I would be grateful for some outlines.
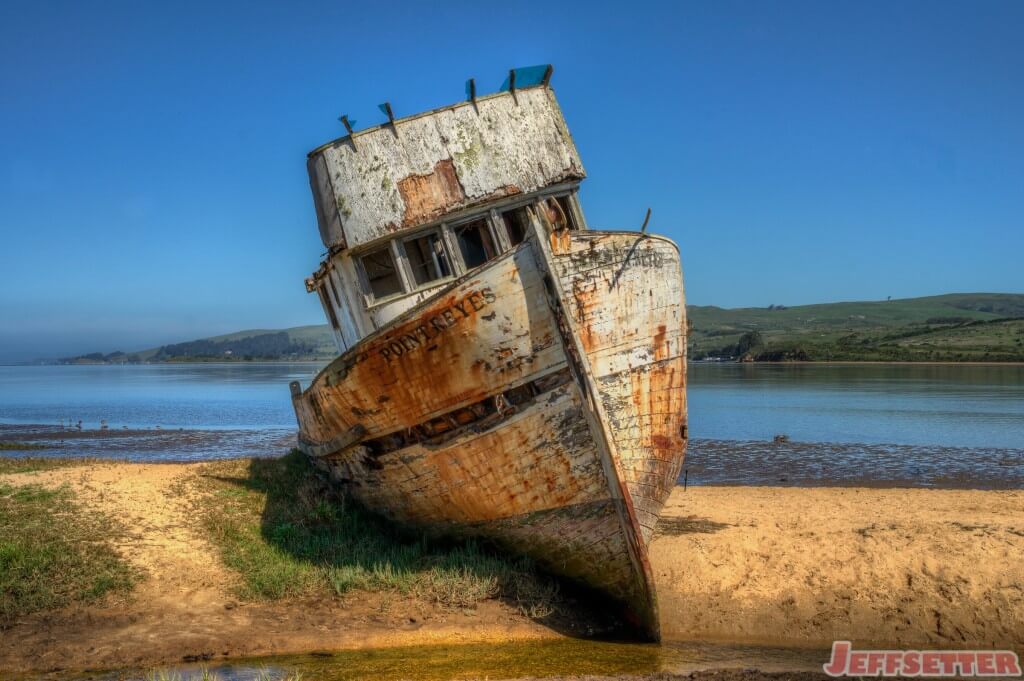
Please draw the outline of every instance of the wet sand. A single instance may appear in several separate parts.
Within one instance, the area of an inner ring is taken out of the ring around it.
[[[1022,647],[1024,636],[1024,492],[839,488],[691,487],[673,492],[652,548],[666,638],[691,638],[826,647],[835,638],[900,645]],[[0,636],[0,671],[135,667],[238,657],[386,646],[550,639],[564,635],[496,601],[474,610],[448,610],[392,594],[355,594],[334,601],[241,603],[232,594],[233,577],[189,519],[188,489],[199,465],[98,463],[80,467],[0,476],[12,484],[70,485],[84,505],[120,518],[131,530],[118,549],[147,575],[131,596],[23,618]]]
[[[695,438],[690,440],[685,469],[690,485],[899,487],[903,488],[1024,489],[1024,448],[968,447],[879,444],[718,440]],[[81,429],[51,425],[22,425],[0,424],[0,444],[15,442],[33,445],[30,455],[117,459],[143,462],[164,461],[205,461],[215,459],[277,456],[296,445],[296,431],[290,428],[218,429],[119,428]]]
[[[31,424],[26,425],[0,424],[0,443],[27,443],[35,448],[25,453],[32,456],[51,456],[69,458],[98,458],[137,461],[207,461],[215,458],[220,459],[278,456],[296,445],[296,430],[287,428],[219,429],[191,429],[154,427],[146,429],[110,428],[104,429],[79,429],[72,427]],[[16,451],[6,454],[16,455]]]
[[[692,439],[688,449],[685,470],[690,485],[744,486],[871,487],[956,489],[1024,489],[1024,448],[963,447],[881,444],[751,441]]]

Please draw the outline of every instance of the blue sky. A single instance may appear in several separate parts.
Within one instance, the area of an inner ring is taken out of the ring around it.
[[[592,227],[638,227],[647,206],[653,207],[652,229],[675,238],[682,248],[689,303],[735,307],[915,296],[964,291],[1024,292],[1024,2],[1006,2],[402,3],[262,3],[8,2],[0,12],[0,362],[99,350],[129,350],[245,328],[323,323],[319,303],[301,285],[322,254],[303,161],[308,150],[343,133],[336,116],[345,112],[365,126],[382,120],[376,104],[390,99],[398,116],[457,101],[471,75],[482,91],[497,90],[509,67],[553,62],[555,88],[588,171],[581,200]]]

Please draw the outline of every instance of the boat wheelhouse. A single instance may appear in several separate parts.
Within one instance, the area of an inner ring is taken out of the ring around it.
[[[529,232],[527,209],[549,201],[569,230],[587,228],[576,194],[585,172],[551,89],[542,83],[508,90],[357,132],[313,150],[307,160],[321,236],[329,254],[306,284],[307,290],[318,293],[340,350],[345,351],[361,339],[445,287],[460,276],[520,244]]]

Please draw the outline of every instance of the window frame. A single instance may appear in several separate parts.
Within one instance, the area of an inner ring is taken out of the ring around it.
[[[455,230],[459,227],[482,219],[485,223],[493,246],[497,251],[495,259],[515,248],[501,214],[508,211],[538,206],[543,200],[564,198],[569,209],[567,215],[578,231],[588,230],[578,198],[578,185],[560,185],[552,191],[543,191],[524,196],[508,197],[495,205],[459,215],[457,219],[440,221],[411,230],[406,234],[395,234],[358,247],[352,250],[351,257],[366,309],[371,310],[377,306],[439,286],[458,278],[470,271],[464,260]],[[417,286],[406,246],[407,242],[426,236],[432,232],[438,235],[447,258],[450,274]],[[383,248],[385,242],[389,250],[399,279],[400,290],[381,298],[375,297],[362,261],[363,257]]]
[[[396,236],[391,240],[393,244],[399,245],[400,258],[406,271],[408,289],[406,293],[413,293],[436,286],[447,281],[455,279],[460,274],[452,256],[452,250],[451,245],[446,237],[442,224],[422,230],[418,230],[411,234],[403,236]],[[415,275],[406,245],[409,242],[435,234],[440,241],[450,273],[422,284],[416,284]]]
[[[385,245],[376,244],[352,255],[356,265],[356,270],[366,308],[369,309],[379,304],[393,300],[409,293],[409,286],[404,274],[400,256],[396,249],[396,239],[391,238]],[[378,298],[373,291],[369,276],[364,265],[363,259],[367,256],[382,250],[387,250],[391,257],[399,283],[399,290],[383,297]]]
[[[536,206],[536,201],[512,204],[501,208],[492,209],[492,219],[500,228],[503,249],[502,252],[506,252],[518,246],[519,244],[512,244],[511,235],[503,217],[505,213],[521,210],[527,210],[532,206]],[[529,235],[528,227],[524,232],[523,240],[518,243],[524,243]]]
[[[485,264],[498,257],[509,250],[504,241],[498,237],[492,214],[494,210],[487,210],[450,223],[444,223],[445,228],[450,233],[453,250],[458,256],[460,275]],[[483,221],[492,246],[496,251],[494,256],[486,260],[480,265],[469,267],[466,262],[459,245],[457,229],[479,221]]]

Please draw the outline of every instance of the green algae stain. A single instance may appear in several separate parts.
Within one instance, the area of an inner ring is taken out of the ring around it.
[[[455,160],[458,165],[468,170],[472,170],[480,164],[480,145],[476,140],[461,151],[453,154]]]
[[[337,208],[340,214],[342,214],[347,220],[351,215],[351,211],[348,207],[344,197],[339,196],[336,200]]]

